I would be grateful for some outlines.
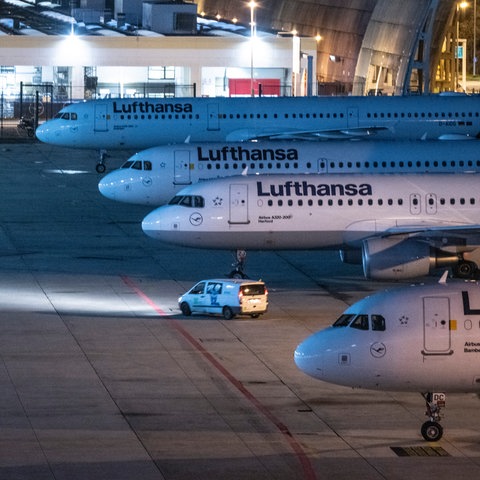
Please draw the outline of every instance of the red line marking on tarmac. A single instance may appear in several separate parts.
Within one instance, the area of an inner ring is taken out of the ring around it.
[[[168,320],[170,326],[183,336],[197,351],[201,353],[208,362],[214,367],[260,412],[280,431],[293,451],[302,466],[304,474],[304,478],[308,480],[316,480],[316,475],[312,465],[301,445],[295,438],[286,425],[281,421],[264,405],[236,378],[209,352],[205,349],[203,345],[197,340],[177,321],[162,309],[147,295],[127,276],[121,276],[123,282],[148,304],[161,316]]]

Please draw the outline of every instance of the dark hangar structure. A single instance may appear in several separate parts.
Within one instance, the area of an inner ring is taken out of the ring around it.
[[[459,2],[451,0],[405,0],[401,1],[381,0],[258,0],[255,9],[255,21],[259,28],[271,29],[286,35],[296,32],[303,36],[319,36],[317,66],[319,89],[324,85],[327,93],[342,93],[349,92],[360,95],[371,93],[397,94],[422,93],[433,91],[458,90],[458,66],[454,53],[458,45],[458,30]],[[238,0],[198,0],[198,11],[224,18],[238,17],[239,21],[249,24],[251,13],[245,1],[245,8],[239,8]]]

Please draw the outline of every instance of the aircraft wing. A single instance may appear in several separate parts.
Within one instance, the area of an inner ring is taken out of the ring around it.
[[[372,220],[353,222],[346,230],[344,236],[345,243],[352,245],[358,245],[365,237],[359,232],[370,231],[377,231],[372,237],[383,238],[399,237],[410,238],[414,238],[418,240],[427,242],[433,246],[444,249],[450,247],[455,247],[459,252],[462,248],[467,249],[480,246],[480,225],[475,224],[469,225],[465,225],[465,223],[436,221],[424,222],[413,224],[409,221],[404,223],[400,220],[390,219],[385,219],[381,221]]]
[[[433,246],[441,248],[456,247],[460,250],[464,247],[467,249],[480,246],[480,225],[452,225],[447,223],[435,225],[409,225],[392,227],[384,231],[380,236],[382,237],[403,236],[412,237],[429,243]]]
[[[331,130],[320,130],[322,129],[308,130],[270,131],[261,131],[246,129],[231,132],[227,137],[227,141],[239,141],[264,140],[270,139],[275,140],[316,140],[364,138],[373,136],[380,131],[388,130],[386,127],[372,127],[364,128],[335,129]]]

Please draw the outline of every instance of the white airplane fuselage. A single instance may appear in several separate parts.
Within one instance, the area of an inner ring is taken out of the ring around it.
[[[278,174],[226,177],[192,185],[180,191],[169,204],[158,208],[144,218],[142,228],[147,235],[165,242],[196,248],[274,250],[341,249],[343,262],[362,263],[365,277],[375,279],[388,279],[413,278],[429,274],[437,267],[462,265],[459,276],[469,277],[479,265],[480,227],[480,181],[477,174],[316,175],[282,175]]]
[[[353,138],[374,136],[378,138],[434,139],[455,137],[476,137],[480,132],[480,97],[463,95],[427,95],[422,96],[388,97],[353,97],[207,98],[137,99],[119,98],[89,101],[70,105],[61,110],[55,118],[39,126],[35,133],[40,141],[54,145],[79,148],[114,149],[136,148],[141,149],[164,144],[181,143],[188,137],[193,142],[243,141],[263,138],[288,139]]]
[[[157,208],[145,218],[142,225],[147,234],[160,240],[197,248],[296,249],[335,248],[347,245],[355,246],[370,237],[384,234],[389,231],[428,228],[480,225],[480,178],[475,174],[443,174],[421,175],[412,174],[384,175],[259,175],[226,177],[203,182],[186,187],[177,194],[178,198],[202,199],[203,205],[170,204]]]
[[[308,375],[327,382],[357,388],[396,391],[421,392],[480,392],[480,284],[460,281],[444,285],[421,285],[392,289],[369,296],[351,306],[345,311],[339,326],[331,326],[311,335],[299,344],[294,355],[295,362],[299,369]]]
[[[116,201],[138,204],[159,206],[168,202],[176,193],[187,185],[214,178],[237,175],[248,168],[248,175],[274,173],[278,174],[321,173],[360,173],[477,172],[480,168],[480,141],[460,141],[374,140],[330,140],[321,142],[303,141],[277,141],[183,144],[153,147],[136,153],[119,169],[111,172],[101,179],[98,186],[102,195]]]

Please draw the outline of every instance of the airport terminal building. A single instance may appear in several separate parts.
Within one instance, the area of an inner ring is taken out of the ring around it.
[[[216,1],[125,1],[92,0],[47,5],[29,0],[3,1],[0,10],[0,74],[2,98],[2,118],[32,114],[32,110],[48,118],[67,102],[110,96],[236,96],[267,95],[284,96],[348,94],[405,94],[458,89],[461,85],[459,73],[466,62],[455,57],[454,52],[459,48],[458,23],[461,14],[457,3],[450,0],[408,0],[400,3],[387,0],[348,0],[333,6],[327,1],[236,2]]]

